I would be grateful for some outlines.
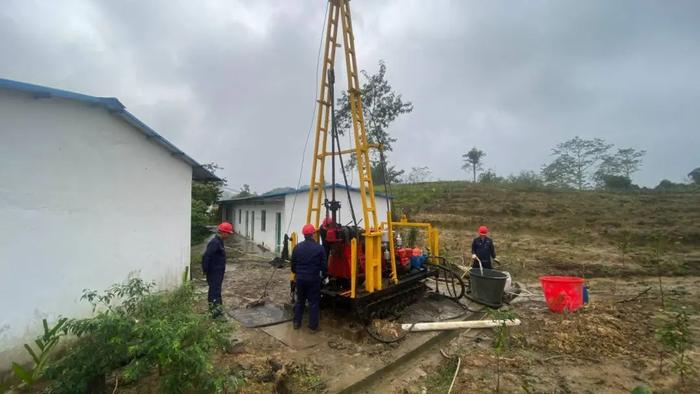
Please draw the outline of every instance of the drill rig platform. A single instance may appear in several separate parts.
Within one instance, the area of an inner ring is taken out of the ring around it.
[[[428,223],[411,223],[404,217],[396,222],[389,204],[386,218],[379,218],[375,198],[375,188],[372,178],[371,150],[378,149],[382,160],[381,167],[385,170],[381,143],[370,143],[366,131],[349,0],[329,0],[322,63],[322,70],[315,122],[315,132],[306,217],[306,222],[314,225],[317,231],[314,237],[322,243],[327,253],[329,281],[322,288],[322,302],[326,305],[350,307],[360,319],[380,318],[410,304],[419,298],[427,288],[426,281],[433,278],[436,289],[442,283],[447,288],[449,296],[456,299],[464,295],[464,285],[460,277],[444,266],[444,259],[439,257],[439,231]],[[352,122],[352,147],[342,150],[335,120],[334,96],[336,49],[341,47],[339,35],[341,32],[347,82],[347,92]],[[352,223],[344,226],[340,222],[341,203],[336,199],[335,175],[337,160],[345,181],[345,190],[349,190],[342,155],[352,155],[357,173],[362,212],[358,220],[348,191],[348,209],[352,217]],[[425,231],[426,243],[423,248],[402,248],[398,244],[397,229],[410,227]],[[328,197],[326,179],[327,159],[330,159],[331,193]],[[297,235],[292,233],[292,248],[296,245]]]

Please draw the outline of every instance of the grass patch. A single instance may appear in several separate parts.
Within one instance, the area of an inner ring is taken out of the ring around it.
[[[446,392],[451,384],[457,364],[457,359],[443,359],[438,366],[432,373],[428,375],[425,381],[425,386],[428,393]]]
[[[320,375],[303,365],[295,365],[291,374],[290,373],[289,391],[295,393],[320,393],[325,392],[325,384]]]

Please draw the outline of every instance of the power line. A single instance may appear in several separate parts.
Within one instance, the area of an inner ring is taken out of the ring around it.
[[[319,83],[319,68],[324,35],[326,17],[328,13],[328,1],[326,4],[320,38],[317,56],[317,60],[315,76],[316,83],[315,86],[315,97],[313,103],[313,110],[305,142],[302,156],[297,185],[295,191],[287,228],[286,233],[289,233],[291,226],[299,189],[302,177],[307,147],[313,126],[317,108],[316,104],[318,99]]]

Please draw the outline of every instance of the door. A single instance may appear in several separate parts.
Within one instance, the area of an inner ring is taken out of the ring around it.
[[[255,211],[252,211],[251,214],[251,236],[250,234],[251,240],[254,240],[254,236],[255,230],[254,232],[255,226]]]
[[[245,233],[246,237],[249,237],[249,211],[246,211],[245,220]]]
[[[276,213],[275,224],[275,245],[276,245],[275,249],[276,253],[280,253],[281,251],[281,242],[282,244],[281,237],[281,213],[277,212],[279,213]]]

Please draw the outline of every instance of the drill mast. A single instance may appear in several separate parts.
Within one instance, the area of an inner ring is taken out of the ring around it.
[[[326,157],[342,154],[355,153],[360,185],[364,232],[367,237],[379,228],[369,155],[368,150],[373,147],[368,144],[363,113],[363,108],[356,57],[351,15],[348,0],[330,0],[326,30],[319,99],[317,103],[317,111],[311,179],[308,196],[307,223],[314,224],[317,229],[321,221],[322,198],[325,186],[324,178]],[[354,148],[338,152],[328,150],[328,136],[333,141],[331,122],[333,107],[331,90],[332,78],[338,42],[339,22],[342,30],[349,99],[353,126]]]

